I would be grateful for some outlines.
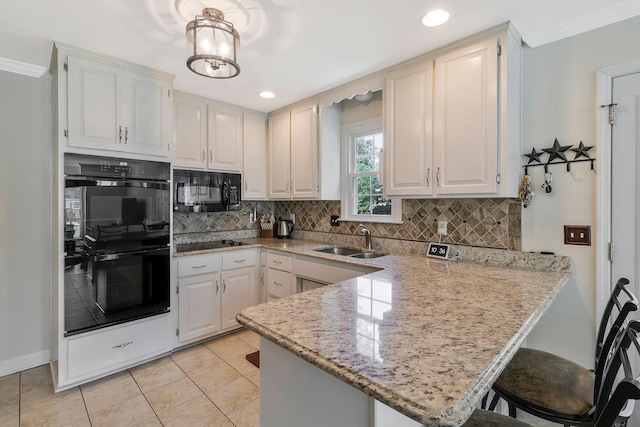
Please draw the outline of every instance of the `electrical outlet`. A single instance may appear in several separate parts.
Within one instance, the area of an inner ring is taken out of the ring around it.
[[[333,226],[339,226],[339,216],[337,215],[331,215],[330,218],[330,225]]]
[[[574,245],[591,245],[591,238],[590,234],[591,228],[590,226],[566,225],[564,227],[564,243]]]
[[[438,221],[438,234],[441,235],[447,235],[447,231],[448,221]]]

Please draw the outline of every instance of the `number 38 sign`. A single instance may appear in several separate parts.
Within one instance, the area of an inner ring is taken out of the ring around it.
[[[443,259],[447,259],[448,257],[450,247],[448,244],[434,243],[430,243],[428,249],[427,256]]]

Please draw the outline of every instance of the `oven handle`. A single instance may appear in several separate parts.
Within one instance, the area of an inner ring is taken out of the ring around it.
[[[110,254],[96,255],[93,257],[93,261],[100,262],[131,258],[148,254],[165,251],[167,252],[167,255],[169,255],[169,248],[162,247],[162,248],[151,249],[143,250],[128,252],[114,253]]]
[[[162,181],[129,180],[118,180],[90,177],[79,177],[76,176],[72,177],[67,177],[65,181],[65,188],[80,187],[133,187],[166,190],[170,190],[170,182]]]

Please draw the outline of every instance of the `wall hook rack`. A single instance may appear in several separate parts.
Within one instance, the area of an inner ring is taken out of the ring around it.
[[[529,167],[538,167],[543,166],[546,174],[548,170],[549,165],[558,164],[565,164],[567,172],[570,172],[572,163],[589,162],[591,170],[594,170],[594,163],[596,159],[590,156],[589,151],[595,147],[591,146],[585,146],[581,140],[578,147],[568,146],[561,146],[556,138],[552,147],[543,149],[540,153],[534,147],[531,153],[522,155],[529,159],[528,164],[523,166],[525,170],[525,175],[528,175],[528,171]],[[575,154],[572,160],[567,159],[567,151],[573,151]],[[543,154],[548,154],[547,162],[543,162],[540,158]],[[558,159],[561,161],[553,161]],[[531,163],[538,162],[535,164]]]

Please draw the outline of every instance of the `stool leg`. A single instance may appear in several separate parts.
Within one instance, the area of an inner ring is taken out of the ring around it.
[[[493,398],[490,404],[488,409],[491,411],[494,411],[500,398],[500,396],[496,393]]]
[[[508,402],[509,412],[509,416],[513,418],[516,418],[516,409],[515,405],[510,402]]]

